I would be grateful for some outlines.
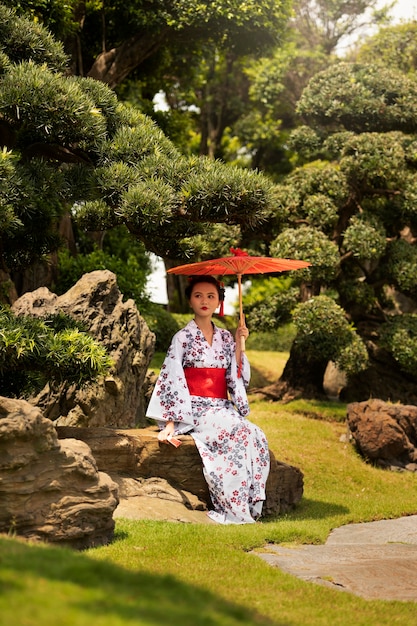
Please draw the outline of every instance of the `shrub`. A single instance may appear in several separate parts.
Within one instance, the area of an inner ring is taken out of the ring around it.
[[[344,310],[329,297],[324,295],[315,297],[308,301],[297,306],[294,312],[293,320],[297,331],[295,341],[298,347],[310,362],[334,361],[340,365],[348,375],[357,373],[366,368],[368,361],[368,355],[365,345],[353,327],[346,318]]]
[[[52,386],[64,383],[68,386],[74,384],[81,386],[105,373],[111,367],[111,360],[105,349],[83,330],[83,326],[64,314],[52,315],[42,318],[35,318],[28,316],[16,316],[6,307],[0,307],[0,388],[3,395],[11,397],[26,397],[41,390],[48,381]]]
[[[382,327],[381,334],[381,345],[389,351],[403,370],[415,378],[417,370],[417,315],[409,314],[395,317],[391,319]]]
[[[155,352],[166,352],[170,344],[173,335],[181,328],[172,314],[167,311],[160,305],[152,303],[148,303],[141,311],[141,314],[144,318],[150,330],[154,333],[156,338],[155,345]]]

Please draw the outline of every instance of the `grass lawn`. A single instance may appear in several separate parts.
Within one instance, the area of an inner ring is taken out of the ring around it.
[[[304,497],[295,511],[282,517],[247,526],[219,526],[147,521],[117,520],[115,541],[110,545],[79,553],[40,544],[29,544],[12,537],[0,536],[0,626],[116,626],[120,625],[229,626],[417,626],[417,603],[385,601],[367,601],[353,595],[302,581],[268,565],[248,552],[271,541],[289,546],[299,543],[323,543],[332,529],[347,523],[393,518],[417,512],[417,475],[410,473],[396,473],[374,468],[363,461],[350,444],[340,440],[346,429],[343,418],[344,407],[334,403],[303,403],[282,406],[251,397],[251,419],[262,427],[277,458],[299,467],[303,471],[305,483]],[[261,375],[267,378],[279,359],[271,355],[267,362],[261,355],[259,366]]]

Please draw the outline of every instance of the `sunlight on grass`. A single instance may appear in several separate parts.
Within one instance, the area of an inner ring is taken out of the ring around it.
[[[289,356],[288,352],[275,352],[248,350],[246,354],[251,365],[251,375],[250,388],[262,387],[276,382],[281,375]]]

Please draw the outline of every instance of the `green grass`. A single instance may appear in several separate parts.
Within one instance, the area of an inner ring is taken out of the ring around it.
[[[247,526],[223,526],[146,521],[117,520],[115,541],[111,545],[77,553],[64,549],[24,542],[11,537],[0,537],[0,624],[26,626],[116,626],[120,625],[171,626],[417,626],[416,604],[411,602],[367,601],[351,594],[305,582],[268,565],[249,551],[271,542],[293,545],[300,543],[323,543],[332,529],[348,523],[392,518],[417,513],[417,474],[387,472],[365,463],[358,455],[352,445],[341,439],[346,429],[339,413],[345,409],[336,403],[302,403],[282,406],[251,397],[251,419],[265,430],[271,447],[278,459],[297,466],[303,471],[305,484],[304,497],[294,512],[278,518]]]

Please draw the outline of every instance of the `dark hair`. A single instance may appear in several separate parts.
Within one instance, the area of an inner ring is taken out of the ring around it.
[[[219,299],[221,301],[225,300],[224,299],[225,290],[221,284],[217,279],[210,275],[195,275],[189,277],[189,282],[185,290],[185,294],[188,300],[190,300],[194,286],[200,283],[207,283],[211,284],[215,286],[218,293]]]

